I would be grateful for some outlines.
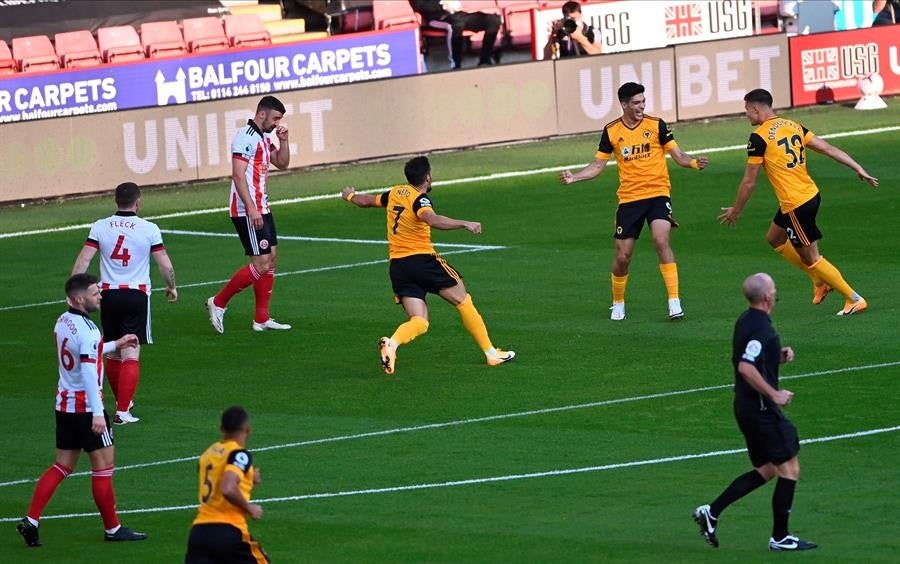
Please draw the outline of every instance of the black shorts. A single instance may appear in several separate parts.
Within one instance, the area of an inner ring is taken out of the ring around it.
[[[617,207],[614,239],[638,239],[645,221],[649,225],[651,221],[658,219],[669,221],[673,227],[678,227],[678,223],[673,219],[671,201],[669,197],[659,196],[621,204]]]
[[[277,246],[277,237],[275,223],[271,213],[262,215],[263,221],[262,229],[254,230],[250,218],[245,216],[231,218],[236,230],[243,245],[246,255],[255,256],[270,254],[272,247]]]
[[[101,324],[105,341],[114,341],[127,334],[135,334],[142,345],[152,343],[151,321],[150,314],[150,297],[147,293],[134,289],[109,289],[101,292],[102,298],[100,311],[101,315]]]
[[[821,239],[823,235],[817,226],[816,219],[821,199],[820,194],[816,194],[814,197],[788,213],[783,213],[778,209],[772,222],[786,230],[789,240],[794,247],[805,247]]]
[[[462,282],[462,276],[439,255],[435,254],[420,254],[396,259],[391,259],[389,269],[392,287],[397,300],[402,297],[411,297],[425,299],[427,293],[437,294],[440,290],[452,287]]]
[[[749,405],[735,402],[734,413],[739,427],[745,439],[749,456],[754,469],[769,463],[779,465],[795,457],[800,449],[798,434],[796,428],[779,410],[770,408],[761,410],[759,404]]]
[[[89,452],[114,445],[113,434],[108,415],[104,412],[107,429],[101,436],[96,434],[91,430],[93,413],[68,413],[56,411],[56,448],[63,450],[82,450]]]
[[[206,523],[192,525],[189,535],[187,553],[184,560],[185,564],[265,564],[271,562],[265,552],[259,544],[249,536],[233,525],[222,523]]]

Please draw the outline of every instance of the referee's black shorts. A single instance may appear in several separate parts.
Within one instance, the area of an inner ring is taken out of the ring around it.
[[[390,260],[389,271],[393,290],[397,299],[404,297],[412,297],[425,300],[427,292],[436,294],[443,289],[452,287],[462,282],[462,276],[438,254],[419,254]]]
[[[277,234],[274,219],[271,213],[262,215],[263,225],[259,230],[254,229],[250,218],[246,216],[234,217],[231,218],[235,228],[244,248],[246,256],[255,256],[271,254],[271,248],[277,245]]]
[[[113,433],[109,418],[105,411],[103,413],[106,424],[106,431],[100,435],[95,434],[92,429],[93,412],[81,413],[69,413],[56,411],[56,448],[63,450],[82,450],[86,452],[90,452],[114,445]]]
[[[734,407],[734,413],[739,427],[745,439],[749,457],[754,469],[769,463],[779,465],[793,458],[799,453],[800,447],[798,435],[796,428],[777,408],[768,408],[761,410],[759,404],[752,405],[735,402]]]
[[[150,310],[150,295],[137,289],[124,289],[112,288],[101,291],[102,301],[100,310],[104,341],[114,341],[127,334],[135,334],[141,344],[152,344],[152,336]]]
[[[261,546],[246,533],[232,525],[224,523],[204,523],[192,525],[189,535],[187,553],[184,560],[185,564],[267,564],[270,560]]]

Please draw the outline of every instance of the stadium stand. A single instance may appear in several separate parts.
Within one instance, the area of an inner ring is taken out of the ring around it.
[[[283,12],[280,4],[253,4],[249,5],[245,5],[233,6],[229,8],[230,14],[236,16],[241,15],[254,14],[258,16],[263,22],[276,21],[283,19]]]
[[[265,46],[272,43],[270,34],[266,29],[261,19],[255,14],[244,14],[238,15],[223,16],[225,33],[231,46],[238,47]]]
[[[89,30],[80,30],[71,32],[57,33],[54,38],[55,49],[63,68],[89,67],[103,64],[96,40]]]
[[[98,43],[103,61],[107,63],[116,63],[142,60],[144,56],[139,37],[134,27],[122,26],[99,28],[97,32]]]
[[[14,38],[12,39],[12,53],[20,72],[41,72],[59,69],[59,59],[49,38],[44,35]]]
[[[308,37],[305,28],[305,20],[301,19],[285,19],[281,20],[264,22],[265,29],[270,33],[273,44],[287,43],[297,41],[301,41],[312,38],[320,38],[317,33],[317,37]],[[318,32],[326,36],[328,35],[324,32]]]
[[[531,23],[531,10],[540,8],[538,0],[496,0],[496,4],[503,19],[503,47],[530,45],[532,36]]]
[[[222,26],[221,20],[216,17],[203,17],[199,18],[191,18],[183,20],[183,31],[184,39],[191,53],[202,52],[207,52],[225,50],[229,49],[229,43]]]
[[[188,52],[180,29],[176,21],[170,21],[148,22],[141,24],[140,31],[141,43],[146,57],[151,58],[179,57]]]
[[[421,25],[420,17],[413,10],[408,1],[392,2],[379,2],[375,1],[372,6],[372,14],[375,29],[384,29],[392,27]]]
[[[0,75],[12,74],[16,72],[16,64],[8,45],[4,40],[0,40]]]

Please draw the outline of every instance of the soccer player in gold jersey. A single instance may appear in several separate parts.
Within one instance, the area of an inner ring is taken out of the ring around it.
[[[241,406],[232,406],[223,412],[220,429],[223,438],[210,446],[200,457],[198,466],[199,498],[200,505],[190,531],[185,564],[264,564],[270,561],[257,542],[250,537],[246,519],[247,514],[255,520],[261,518],[263,511],[260,505],[249,502],[252,488],[261,482],[259,469],[254,467],[251,453],[245,447],[251,428],[247,412]]]
[[[429,326],[426,297],[428,293],[436,294],[457,308],[464,326],[484,353],[487,364],[493,367],[515,359],[515,352],[495,348],[490,339],[484,322],[466,289],[461,275],[435,251],[431,239],[431,228],[444,230],[465,229],[474,234],[481,234],[481,223],[455,219],[435,213],[429,194],[432,188],[431,166],[427,157],[420,156],[407,161],[404,171],[408,183],[397,185],[377,196],[357,193],[354,187],[345,187],[342,191],[342,198],[360,207],[385,207],[390,264],[390,275],[396,303],[402,304],[409,320],[399,326],[391,337],[382,337],[379,342],[381,364],[386,374],[394,374],[396,359],[396,349],[426,332]]]
[[[836,315],[845,316],[860,313],[869,307],[866,301],[846,282],[837,268],[819,254],[817,242],[822,236],[816,224],[816,218],[820,203],[819,189],[807,171],[805,150],[808,148],[825,155],[853,170],[861,180],[874,187],[878,186],[878,179],[873,177],[847,153],[827,143],[797,122],[777,116],[772,108],[773,96],[765,89],[754,89],[744,96],[746,117],[757,128],[751,133],[748,145],[748,160],[735,202],[731,207],[724,207],[719,219],[722,224],[734,225],[754,190],[760,169],[764,168],[780,205],[766,235],[767,242],[789,262],[806,273],[813,283],[813,304],[820,304],[833,289],[844,295],[845,305]]]
[[[611,156],[615,155],[619,169],[618,208],[616,213],[615,254],[611,275],[613,302],[611,309],[611,320],[625,320],[625,291],[628,279],[628,270],[636,241],[640,235],[644,222],[648,223],[659,260],[659,267],[667,290],[669,318],[675,321],[684,317],[680,300],[677,265],[670,244],[670,230],[678,225],[672,217],[671,187],[666,160],[667,152],[679,166],[701,170],[708,165],[707,156],[692,157],[678,146],[670,129],[662,119],[644,114],[645,104],[644,85],[628,82],[619,87],[618,96],[623,112],[622,117],[604,126],[597,152],[593,161],[575,174],[567,170],[560,173],[560,182],[567,184],[595,178],[604,170]]]

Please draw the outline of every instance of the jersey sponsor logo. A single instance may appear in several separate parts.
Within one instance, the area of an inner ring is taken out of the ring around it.
[[[424,197],[419,199],[420,206],[425,207],[432,207],[432,203],[428,198]]]
[[[234,461],[233,464],[245,472],[249,469],[249,456],[244,452],[237,452],[234,457]]]
[[[747,361],[754,362],[761,352],[763,347],[759,341],[754,339],[748,342],[745,348],[745,350],[742,358]]]

